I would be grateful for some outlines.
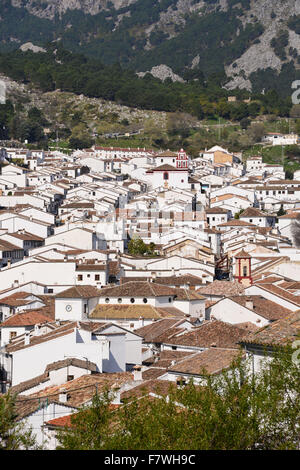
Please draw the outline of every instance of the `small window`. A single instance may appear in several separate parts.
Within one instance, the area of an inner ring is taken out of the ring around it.
[[[131,303],[134,303],[135,301],[134,297],[133,299],[132,297],[130,300]]]
[[[82,281],[83,280],[83,276],[82,275],[78,275],[77,278],[78,281]]]
[[[246,277],[247,275],[247,268],[245,265],[243,268],[243,276]]]
[[[170,179],[169,178],[168,172],[165,172],[163,175],[163,179],[166,180]]]
[[[122,298],[118,298],[118,303],[122,303]]]
[[[148,301],[148,299],[147,298],[143,298],[143,302],[146,304]]]
[[[169,296],[168,302],[171,303],[172,302],[172,298],[170,297]]]
[[[71,381],[74,380],[74,375],[68,375],[67,377],[67,381]]]
[[[11,331],[13,332],[10,332],[10,340],[11,340],[17,336],[17,333],[15,331]]]
[[[95,281],[99,281],[100,280],[100,276],[101,275],[97,274],[95,276]]]
[[[105,301],[107,303],[109,303],[110,299],[108,298],[106,298]]]

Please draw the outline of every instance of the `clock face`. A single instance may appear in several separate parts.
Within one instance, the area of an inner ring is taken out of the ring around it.
[[[72,306],[71,305],[67,305],[66,307],[66,311],[69,312],[72,310]]]

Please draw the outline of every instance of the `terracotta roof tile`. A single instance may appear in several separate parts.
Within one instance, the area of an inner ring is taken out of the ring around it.
[[[210,375],[219,373],[223,370],[230,367],[233,361],[237,360],[238,357],[243,355],[242,351],[237,349],[228,349],[210,348],[206,350],[188,357],[177,363],[169,368],[169,371],[182,373],[192,375],[205,375],[206,372]]]
[[[71,381],[69,381],[60,385],[48,387],[36,393],[27,396],[18,395],[16,401],[16,410],[18,414],[18,420],[28,416],[39,408],[40,402],[44,399],[48,399],[48,403],[54,402],[59,403],[59,394],[63,392],[67,393],[68,401],[62,405],[68,407],[77,408],[90,401],[96,393],[96,392],[101,393],[108,389],[108,390],[117,385],[118,386],[132,382],[132,372],[121,372],[119,373],[107,373],[83,375]]]
[[[206,295],[212,295],[223,296],[243,294],[244,292],[244,287],[239,283],[235,281],[226,281],[216,280],[212,282],[212,283],[198,289],[197,292],[205,296]]]
[[[285,317],[292,312],[292,311],[279,305],[279,304],[267,299],[262,296],[257,295],[245,296],[233,296],[229,298],[233,301],[244,307],[249,308],[249,301],[254,307],[249,309],[258,315],[259,315],[271,321],[274,321]]]
[[[179,320],[175,318],[168,319],[162,319],[154,322],[141,328],[135,330],[133,331],[143,337],[145,343],[155,342],[156,338],[167,332],[171,329],[176,326],[180,326],[183,321],[182,319]]]
[[[184,313],[177,309],[159,308],[155,307],[151,305],[135,304],[114,304],[108,305],[98,304],[95,308],[91,313],[89,317],[92,319],[137,319],[141,318],[154,320],[166,317],[184,316]]]
[[[209,348],[213,346],[220,348],[238,348],[238,342],[249,333],[245,330],[234,325],[217,320],[214,320],[205,322],[200,326],[195,328],[187,333],[175,336],[167,341],[166,344],[182,346],[186,346],[202,348]]]
[[[247,336],[241,340],[241,344],[255,344],[269,346],[284,346],[292,343],[299,338],[300,334],[300,310],[299,310],[288,315],[284,318],[278,320]]]
[[[175,289],[167,286],[158,284],[159,283],[133,281],[132,282],[128,282],[119,286],[113,287],[106,287],[101,289],[101,297],[145,297],[172,296],[176,295]]]
[[[33,325],[44,323],[49,321],[49,317],[37,311],[26,311],[24,312],[18,313],[9,317],[5,321],[0,324],[1,327],[8,327],[35,326]]]
[[[56,298],[85,298],[100,297],[100,290],[90,285],[78,285],[70,288],[66,290],[61,292],[54,297]]]

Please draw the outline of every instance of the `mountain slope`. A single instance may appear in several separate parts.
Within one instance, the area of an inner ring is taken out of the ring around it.
[[[100,59],[107,64],[119,63],[138,72],[150,71],[154,67],[164,65],[172,68],[173,72],[182,78],[199,77],[202,73],[206,76],[218,74],[228,89],[238,87],[260,91],[264,88],[285,88],[285,94],[290,88],[290,82],[297,77],[300,59],[300,0],[282,0],[278,2],[270,0],[163,0],[154,2],[150,0],[31,0],[3,0],[0,6],[0,50],[10,50],[16,48],[29,41],[41,47],[47,42],[60,40],[67,49]]]

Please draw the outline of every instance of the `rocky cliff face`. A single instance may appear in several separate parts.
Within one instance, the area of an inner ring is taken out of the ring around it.
[[[115,61],[119,56],[122,64],[130,64],[140,72],[144,72],[160,65],[159,76],[166,79],[173,72],[180,78],[184,69],[197,69],[211,72],[212,66],[207,64],[212,34],[213,14],[218,18],[224,13],[224,36],[220,40],[220,49],[224,50],[224,54],[220,56],[228,81],[226,86],[230,89],[237,87],[252,89],[251,74],[269,69],[279,74],[284,64],[292,63],[295,70],[300,68],[300,35],[294,29],[289,26],[289,20],[300,15],[300,0],[282,0],[275,2],[271,0],[162,0],[155,2],[148,0],[27,0],[11,0],[12,7],[24,10],[35,18],[54,20],[56,14],[60,18],[75,12],[82,15],[80,21],[71,16],[68,25],[68,44],[76,50],[80,48],[89,55],[96,54],[103,62]],[[261,25],[261,33],[245,38],[245,30],[250,26]],[[97,22],[86,23],[82,20],[84,16],[98,18],[102,25],[98,29]],[[207,44],[200,30],[206,27],[206,17],[209,40]],[[9,41],[21,44],[15,31]],[[196,29],[198,20],[202,18],[198,36],[192,28]],[[285,42],[280,42],[281,33],[286,32]],[[189,59],[174,59],[181,54]],[[64,42],[64,33],[60,27],[60,36]],[[33,41],[29,34],[24,42]],[[55,35],[55,24],[49,34]],[[229,36],[225,37],[229,29],[232,30]],[[239,47],[239,39],[244,47]],[[279,47],[274,47],[274,40]]]
[[[227,76],[231,78],[227,85],[229,89],[238,87],[251,89],[251,83],[248,78],[253,72],[270,68],[279,71],[284,63],[288,63],[291,59],[288,53],[290,47],[300,52],[300,36],[293,31],[288,26],[288,20],[295,15],[300,15],[300,0],[286,0],[275,2],[271,0],[257,0],[251,2],[251,9],[244,12],[243,23],[251,22],[255,16],[264,27],[265,31],[260,37],[258,42],[252,46],[234,62],[225,68]],[[288,43],[284,48],[287,53],[287,58],[283,60],[277,56],[271,44],[272,40],[277,37],[280,31],[287,31],[288,35]],[[296,63],[296,69],[300,65]]]
[[[22,0],[11,0],[12,5],[19,8],[24,7],[32,14],[41,18],[55,19],[54,18],[56,14],[61,16],[69,10],[78,10],[83,12],[86,14],[95,15],[104,10],[108,10],[108,4],[112,4],[113,8],[117,10],[121,8],[126,7],[135,2],[137,0],[38,0],[40,1],[33,0],[29,0],[24,3]]]

